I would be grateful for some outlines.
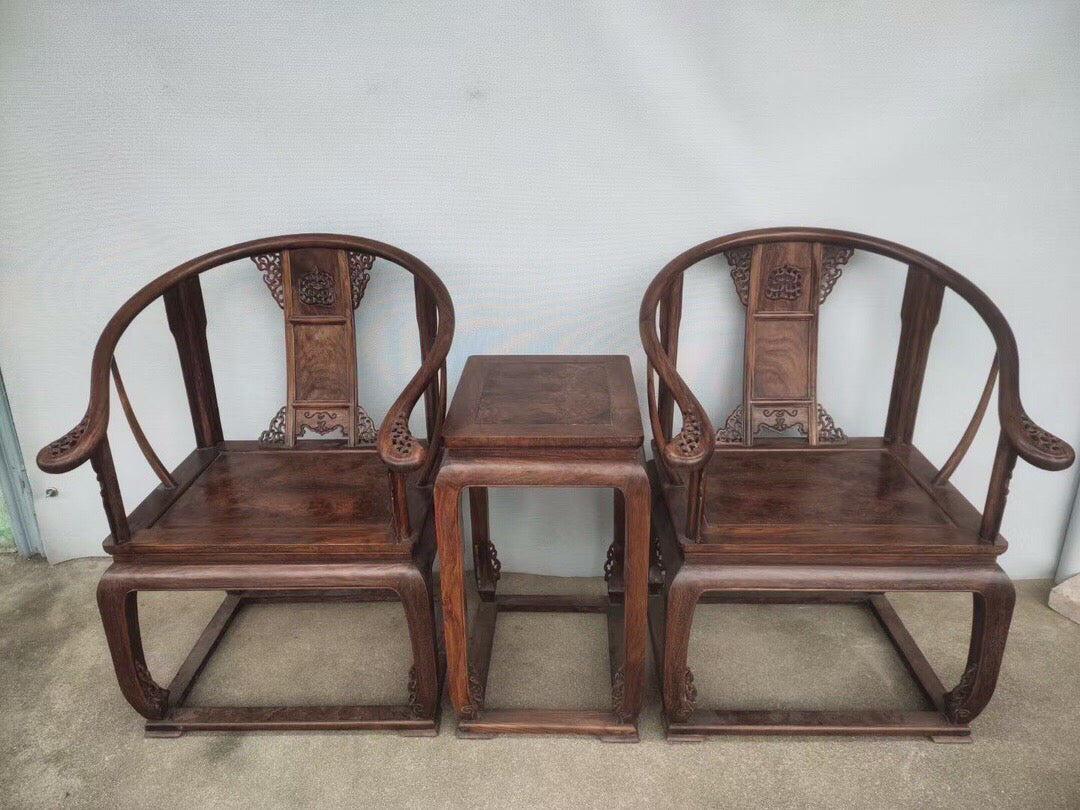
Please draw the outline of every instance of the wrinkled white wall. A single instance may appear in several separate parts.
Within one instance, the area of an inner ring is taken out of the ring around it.
[[[0,355],[26,456],[69,429],[84,412],[91,347],[107,318],[132,291],[172,265],[210,249],[257,236],[312,230],[351,232],[392,242],[422,257],[444,278],[456,301],[459,330],[448,368],[453,382],[470,353],[609,352],[630,354],[643,388],[643,357],[636,332],[637,307],[648,280],[673,255],[706,238],[753,226],[805,224],[860,230],[907,243],[958,267],[997,300],[1018,334],[1024,400],[1032,416],[1073,443],[1080,439],[1076,266],[1080,265],[1080,6],[1058,3],[784,4],[640,3],[292,4],[265,2],[144,3],[6,2],[0,6]],[[825,307],[821,352],[821,399],[849,434],[880,432],[894,357],[902,270],[856,258]],[[250,264],[207,277],[215,368],[227,436],[254,438],[284,399],[281,317]],[[497,493],[492,524],[506,568],[568,573],[598,569],[609,537],[610,497],[604,492]],[[944,460],[975,403],[992,350],[977,317],[948,298],[930,368],[918,438],[933,460]],[[742,323],[725,265],[715,263],[692,274],[683,365],[718,419],[736,402]],[[119,361],[144,428],[170,464],[188,451],[192,437],[174,353],[158,307],[120,344]],[[1003,562],[1014,575],[1049,575],[1055,566],[1076,478],[1018,466],[1003,530],[1013,545]],[[412,370],[416,347],[406,282],[378,266],[360,315],[360,343],[382,351],[362,367],[363,400],[378,417]],[[63,478],[46,477],[30,465],[39,517],[50,560],[98,553],[106,529],[89,466]],[[120,419],[113,444],[130,506],[153,484]],[[981,506],[995,437],[986,429],[955,481]],[[40,499],[46,485],[60,487],[60,498]]]

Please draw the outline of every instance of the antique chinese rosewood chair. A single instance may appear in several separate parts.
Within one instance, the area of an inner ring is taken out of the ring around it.
[[[437,732],[439,686],[431,577],[434,544],[430,482],[438,457],[446,400],[445,359],[453,337],[453,308],[446,287],[422,261],[390,245],[350,236],[316,234],[266,238],[218,250],[179,266],[150,283],[126,302],[107,325],[94,352],[88,413],[72,431],[40,452],[37,463],[46,472],[63,473],[89,460],[98,477],[111,534],[103,545],[114,560],[99,584],[98,601],[120,688],[129,703],[147,719],[147,733],[169,735],[200,729],[385,728],[413,735]],[[401,599],[413,653],[407,706],[196,707],[183,705],[193,683],[239,608],[249,602]],[[200,274],[229,262],[251,258],[286,320],[287,402],[258,441],[224,441],[208,349]],[[177,347],[194,427],[196,448],[171,474],[156,456],[135,418],[113,358],[117,342],[136,315],[161,297]],[[358,401],[354,316],[378,257],[413,274],[422,361],[419,369],[391,407],[379,431]],[[137,591],[223,589],[229,593],[167,689],[154,682],[144,660],[137,609]],[[128,515],[123,505],[109,446],[110,372],[134,437],[162,483]],[[412,437],[408,418],[420,396],[426,400],[427,441]]]
[[[664,718],[669,738],[693,738],[716,733],[789,733],[924,734],[940,740],[968,738],[969,724],[988,703],[996,683],[1014,603],[1014,588],[995,560],[1007,547],[999,532],[1010,478],[1017,456],[1042,469],[1061,470],[1073,463],[1073,449],[1029,420],[1019,398],[1017,349],[1011,330],[998,308],[972,283],[938,261],[901,245],[853,233],[801,227],[744,232],[702,243],[672,260],[649,285],[640,310],[640,332],[648,358],[649,405],[654,439],[655,526],[665,575],[665,600],[658,600],[649,618],[655,647],[662,655]],[[720,711],[699,709],[686,653],[696,602],[857,602],[872,610],[928,700],[927,710],[906,712]],[[817,330],[820,311],[854,250],[878,254],[908,266],[901,313],[901,335],[884,434],[879,438],[847,438],[819,402],[816,384]],[[726,257],[739,298],[746,309],[743,399],[715,433],[706,413],[676,370],[684,270],[719,253]],[[955,451],[938,470],[911,443],[932,334],[946,288],[963,298],[985,320],[997,349],[980,402]],[[947,691],[883,594],[888,591],[956,591],[973,593],[973,626],[967,662],[957,686]],[[980,514],[948,480],[974,439],[1000,370],[999,438],[984,510]],[[675,408],[681,412],[681,429],[673,434]]]

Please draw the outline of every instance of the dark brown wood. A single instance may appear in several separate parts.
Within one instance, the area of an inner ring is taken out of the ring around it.
[[[503,357],[469,357],[447,417],[443,437],[448,449],[435,482],[436,522],[439,548],[448,691],[458,716],[459,735],[486,738],[498,734],[584,734],[617,741],[637,740],[637,719],[643,696],[645,628],[650,548],[648,481],[641,458],[642,431],[628,358],[579,356]],[[612,544],[608,598],[496,594],[498,567],[489,535],[487,487],[580,486],[616,489],[617,526],[622,526],[622,540]],[[610,711],[498,710],[484,704],[487,671],[498,612],[506,610],[608,612],[613,702]],[[462,552],[462,494],[469,490],[477,582],[482,594],[471,643],[467,643]]]
[[[995,561],[1008,546],[999,533],[1011,473],[1018,457],[1044,469],[1063,469],[1073,463],[1073,449],[1029,420],[1019,399],[1017,351],[1012,333],[1000,312],[975,285],[938,261],[898,244],[855,233],[807,228],[780,228],[734,234],[697,245],[670,262],[648,287],[640,311],[641,334],[649,365],[660,381],[647,386],[656,462],[649,476],[657,495],[654,519],[665,576],[665,596],[650,604],[650,631],[663,675],[664,716],[669,738],[696,739],[712,733],[780,733],[925,734],[941,740],[968,736],[970,723],[989,702],[1000,667],[1014,600],[1013,587]],[[789,602],[863,602],[874,614],[925,695],[929,706],[925,712],[740,712],[700,710],[686,655],[693,613],[698,601]],[[848,438],[817,400],[817,324],[822,308],[855,250],[877,253],[907,266],[907,283],[901,308],[901,336],[886,426],[882,438]],[[695,263],[721,252],[727,257],[736,291],[747,312],[742,400],[713,437],[707,415],[677,372],[670,346],[678,344],[677,279]],[[971,305],[985,321],[996,344],[996,357],[976,412],[950,459],[939,471],[911,444],[931,340],[946,288]],[[900,590],[949,590],[971,592],[975,603],[968,663],[958,685],[947,691],[883,595]],[[982,514],[948,480],[973,440],[1000,372],[998,412],[1001,435]],[[669,440],[657,392],[669,392],[684,414],[681,431]]]
[[[90,460],[100,481],[111,534],[104,547],[115,559],[98,586],[99,606],[121,692],[148,721],[147,732],[158,736],[205,729],[373,728],[428,735],[437,731],[440,684],[431,570],[435,548],[431,490],[424,479],[442,455],[438,436],[445,412],[445,363],[453,332],[453,309],[445,286],[425,264],[395,247],[357,237],[312,234],[256,240],[216,251],[182,265],[151,282],[121,307],[102,333],[92,362],[90,404],[80,425],[39,453],[39,465],[48,472],[64,472]],[[188,707],[183,701],[235,615],[245,604],[270,601],[329,601],[387,599],[402,601],[414,650],[407,707]],[[206,337],[206,316],[198,275],[222,264],[250,257],[285,318],[287,402],[258,441],[223,441]],[[135,316],[162,297],[178,350],[196,436],[196,449],[171,474],[162,466],[134,417],[113,356],[117,341]],[[379,431],[358,402],[353,314],[360,303],[376,257],[399,266],[414,275],[421,340],[421,366],[392,407]],[[166,690],[153,680],[143,656],[137,605],[138,591],[225,589],[229,594]],[[127,516],[122,502],[107,438],[110,372],[139,447],[163,482]],[[416,440],[408,430],[408,416],[425,389],[429,438]]]
[[[197,276],[192,275],[162,290],[161,294],[166,311],[168,322],[176,343],[191,412],[197,447],[211,447],[222,441],[223,436],[213,375],[206,335],[207,322],[200,281]]]
[[[884,434],[887,441],[908,444],[912,441],[919,401],[933,334],[939,319],[946,284],[915,264],[908,268],[907,278],[901,310],[901,331],[892,391]]]

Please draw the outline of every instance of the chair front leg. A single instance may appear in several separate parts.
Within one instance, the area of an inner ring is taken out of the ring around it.
[[[667,606],[663,663],[663,703],[669,722],[685,723],[692,715],[697,694],[693,682],[693,677],[688,665],[688,648],[694,611],[703,589],[693,575],[693,568],[684,564],[671,579],[667,595]]]
[[[973,593],[972,631],[967,662],[959,683],[945,695],[945,707],[948,718],[954,723],[968,723],[976,718],[988,703],[995,689],[1005,647],[1015,601],[1015,589],[1008,577],[999,569],[982,588]]]
[[[110,568],[103,576],[99,584],[97,594],[99,608],[115,671],[121,691],[129,703],[141,715],[151,720],[162,719],[168,710],[169,691],[154,682],[147,667],[142,646],[138,615],[137,594],[114,569]]]
[[[403,605],[409,630],[414,662],[409,672],[409,705],[414,718],[434,718],[438,709],[438,671],[435,644],[435,633],[432,596],[428,579],[418,568],[410,566],[401,575],[397,583],[393,586]]]

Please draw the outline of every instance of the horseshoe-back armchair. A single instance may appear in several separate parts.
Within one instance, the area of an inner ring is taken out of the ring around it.
[[[62,473],[89,461],[97,475],[111,533],[103,545],[114,561],[98,585],[99,606],[120,689],[131,705],[147,719],[147,732],[168,736],[199,729],[380,728],[425,735],[436,732],[439,687],[431,581],[434,544],[429,481],[440,456],[440,431],[446,408],[446,359],[454,329],[453,305],[445,286],[425,263],[396,247],[353,236],[310,234],[259,239],[218,250],[182,264],[148,284],[123,305],[106,326],[92,358],[89,408],[77,427],[39,452],[38,465],[47,472]],[[413,655],[407,703],[394,706],[201,707],[183,704],[193,683],[238,610],[255,601],[400,599],[406,612]],[[281,308],[285,322],[287,381],[283,407],[257,442],[224,440],[206,336],[206,316],[199,275],[228,262],[252,259],[252,282],[266,281],[268,306]],[[133,318],[161,298],[178,351],[194,429],[195,449],[171,472],[157,457],[136,419],[113,356],[117,342]],[[394,402],[378,430],[358,399],[354,311],[360,306],[368,280],[395,265],[413,274],[422,365]],[[226,590],[228,595],[167,689],[150,674],[142,650],[136,594],[140,590]],[[128,514],[122,500],[110,450],[110,375],[134,437],[162,483]],[[408,418],[420,397],[426,404],[426,440],[412,436]]]
[[[662,656],[664,716],[669,736],[695,737],[717,733],[818,733],[925,734],[941,740],[968,737],[969,723],[986,707],[995,687],[1014,602],[1014,587],[995,561],[1007,548],[1000,529],[1010,476],[1018,457],[1044,470],[1065,470],[1075,459],[1071,447],[1031,421],[1020,402],[1017,343],[1002,313],[974,284],[942,263],[911,248],[861,234],[810,228],[779,228],[733,234],[700,244],[672,260],[649,285],[640,310],[640,333],[648,359],[649,408],[653,434],[657,555],[666,573],[664,609],[650,616],[654,642]],[[915,678],[928,703],[924,712],[707,711],[696,706],[697,693],[686,658],[694,606],[701,601],[857,601],[872,611]],[[849,438],[820,402],[816,376],[818,323],[847,261],[863,250],[906,265],[907,281],[900,310],[901,332],[886,423],[881,437]],[[735,289],[745,309],[745,352],[741,402],[715,427],[676,368],[685,271],[704,259],[724,254]],[[946,462],[938,469],[911,443],[932,336],[947,289],[973,307],[989,329],[997,351],[973,418]],[[973,629],[968,659],[958,684],[945,688],[883,594],[895,590],[973,592]],[[950,483],[991,402],[997,380],[998,444],[982,513]]]

